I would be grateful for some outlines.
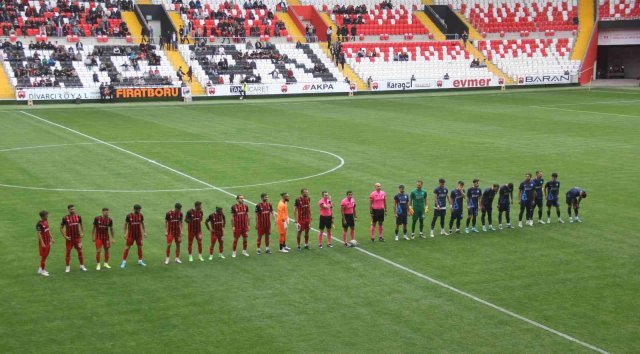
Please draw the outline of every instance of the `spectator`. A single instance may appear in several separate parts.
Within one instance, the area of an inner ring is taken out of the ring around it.
[[[462,35],[463,47],[466,48],[468,38],[468,34],[467,31],[464,31]]]
[[[444,77],[442,78],[445,80],[449,80],[450,78],[448,73],[445,73]]]
[[[356,25],[353,25],[351,28],[351,40],[354,41],[356,40],[357,30]]]
[[[188,81],[190,83],[192,83],[193,75],[193,71],[192,66],[189,66],[187,73]]]
[[[95,73],[94,71],[93,76],[93,82],[96,83],[100,82],[99,77],[96,71]]]
[[[182,67],[180,66],[176,73],[176,74],[178,78],[178,80],[182,82],[183,80],[184,72],[182,71]]]

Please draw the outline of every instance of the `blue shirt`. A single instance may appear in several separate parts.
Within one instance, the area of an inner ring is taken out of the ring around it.
[[[556,181],[551,180],[553,181],[548,181],[545,186],[545,190],[547,194],[547,199],[550,200],[557,200],[558,198],[560,186],[560,182],[556,180]]]
[[[521,194],[521,201],[526,201],[533,200],[533,195],[535,186],[533,180],[530,180],[528,183],[526,180],[520,183],[519,189],[522,193]]]
[[[482,194],[482,204],[485,206],[491,206],[496,193],[493,189],[494,188],[490,187],[484,190]]]
[[[442,208],[446,207],[448,194],[448,189],[445,187],[438,187],[436,188],[435,188],[433,193],[435,194],[435,207],[438,208]]]
[[[508,204],[510,203],[510,199],[511,191],[507,185],[502,185],[499,189],[499,203],[504,204]]]
[[[397,209],[396,213],[399,215],[406,215],[408,210],[408,205],[409,197],[406,193],[402,194],[398,193],[394,198],[394,199],[397,204]]]
[[[476,187],[472,187],[467,190],[468,206],[468,208],[478,208],[479,204],[479,199],[482,195],[482,192],[480,188]]]
[[[567,192],[566,196],[569,198],[576,198],[580,197],[580,196],[583,191],[583,189],[579,187],[574,187]]]
[[[535,193],[537,197],[541,198],[543,195],[544,178],[539,178],[541,179],[535,178],[537,179],[533,179],[535,189]]]
[[[453,202],[452,209],[457,210],[461,209],[463,206],[464,194],[464,190],[460,190],[456,189],[452,191],[451,192],[451,196],[453,200]]]

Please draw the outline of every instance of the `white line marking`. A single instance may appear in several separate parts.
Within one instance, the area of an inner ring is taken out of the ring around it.
[[[622,88],[618,90],[593,89],[592,89],[588,92],[599,92],[608,93],[623,94],[627,94],[640,95],[640,91],[634,88]],[[631,91],[629,92],[624,92],[626,91]],[[632,91],[636,90],[635,91],[635,92]]]
[[[640,102],[640,100],[619,100],[615,101],[603,101],[597,102],[579,103],[575,103],[555,104],[539,106],[540,107],[546,107],[553,108],[551,107],[570,106],[578,106],[587,105],[606,104],[610,104],[631,103],[635,103]]]
[[[529,108],[534,108],[552,110],[556,110],[568,112],[584,113],[591,114],[596,114],[614,116],[621,117],[636,118],[640,118],[640,116],[629,115],[613,113],[602,112],[590,111],[579,110],[567,109],[553,107],[539,106],[529,106]]]
[[[202,140],[200,141],[129,141],[107,142],[111,144],[118,144],[173,143],[187,143],[191,144],[214,143],[240,144],[273,146],[291,148],[316,152],[332,156],[339,160],[339,164],[328,170],[316,174],[300,177],[276,181],[244,185],[219,187],[229,189],[254,187],[299,181],[313,178],[325,175],[333,172],[344,166],[345,162],[343,158],[336,154],[326,151],[317,149],[284,144],[236,141],[216,141]],[[97,189],[81,189],[51,188],[24,186],[0,183],[0,187],[33,190],[42,190],[58,192],[96,192],[119,193],[150,193],[173,192],[185,192],[210,190],[213,188],[195,188],[173,189],[139,190],[119,190]],[[61,147],[100,144],[98,141],[91,143],[58,144],[33,146],[0,149],[0,153],[42,148]]]
[[[421,273],[366,250],[356,246],[357,250],[376,259],[437,285],[489,307],[517,319],[556,335],[587,348],[603,354],[609,354],[607,351],[573,337],[569,335],[517,314],[504,308],[489,302]],[[74,133],[118,150],[146,161],[175,173],[196,182],[216,190],[224,194],[235,198],[236,195],[221,188],[160,163],[149,159],[143,156],[75,130],[23,111],[20,112],[46,123]],[[331,238],[337,242],[341,242],[339,238],[333,237]],[[247,203],[255,205],[255,203],[245,199]],[[312,230],[318,232],[317,228]]]

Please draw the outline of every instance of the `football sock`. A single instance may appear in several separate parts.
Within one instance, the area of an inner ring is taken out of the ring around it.
[[[355,238],[355,231],[356,230],[352,229],[351,228],[350,233],[351,240],[354,240]]]
[[[138,246],[137,251],[138,255],[138,259],[141,260],[143,259],[143,251],[141,246]]]
[[[383,225],[379,225],[378,228],[378,233],[379,237],[383,237]]]

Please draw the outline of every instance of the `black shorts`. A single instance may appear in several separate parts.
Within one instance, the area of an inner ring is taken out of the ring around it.
[[[567,196],[566,198],[566,202],[568,205],[572,205],[577,204],[577,197],[571,197]]]
[[[346,229],[346,228],[351,227],[355,227],[355,219],[353,214],[345,214],[344,217],[342,225],[342,227]]]
[[[320,230],[327,229],[331,229],[332,227],[332,216],[320,216],[319,223],[319,228]]]
[[[398,216],[396,218],[396,225],[405,225],[407,224],[407,220],[408,218],[407,213],[402,213],[404,214],[398,214]]]
[[[440,217],[440,216],[444,217],[446,214],[446,209],[440,209],[436,208],[434,211],[434,218]]]
[[[462,219],[463,215],[463,210],[461,209],[452,209],[451,219]]]
[[[492,205],[483,205],[483,212],[492,212]]]
[[[552,207],[559,207],[559,202],[557,198],[553,198],[555,199],[548,199],[546,203],[547,207],[551,208]]]
[[[538,206],[536,207],[541,208],[543,207],[543,197],[541,196],[536,196],[536,198],[534,202],[534,206]]]
[[[472,208],[468,208],[468,216],[477,216],[478,214],[478,208],[474,208],[476,207]]]
[[[501,212],[509,212],[510,210],[510,203],[499,203],[498,206],[498,210]]]
[[[372,216],[372,222],[375,223],[380,223],[384,222],[385,214],[385,210],[383,209],[373,209],[371,214]]]

